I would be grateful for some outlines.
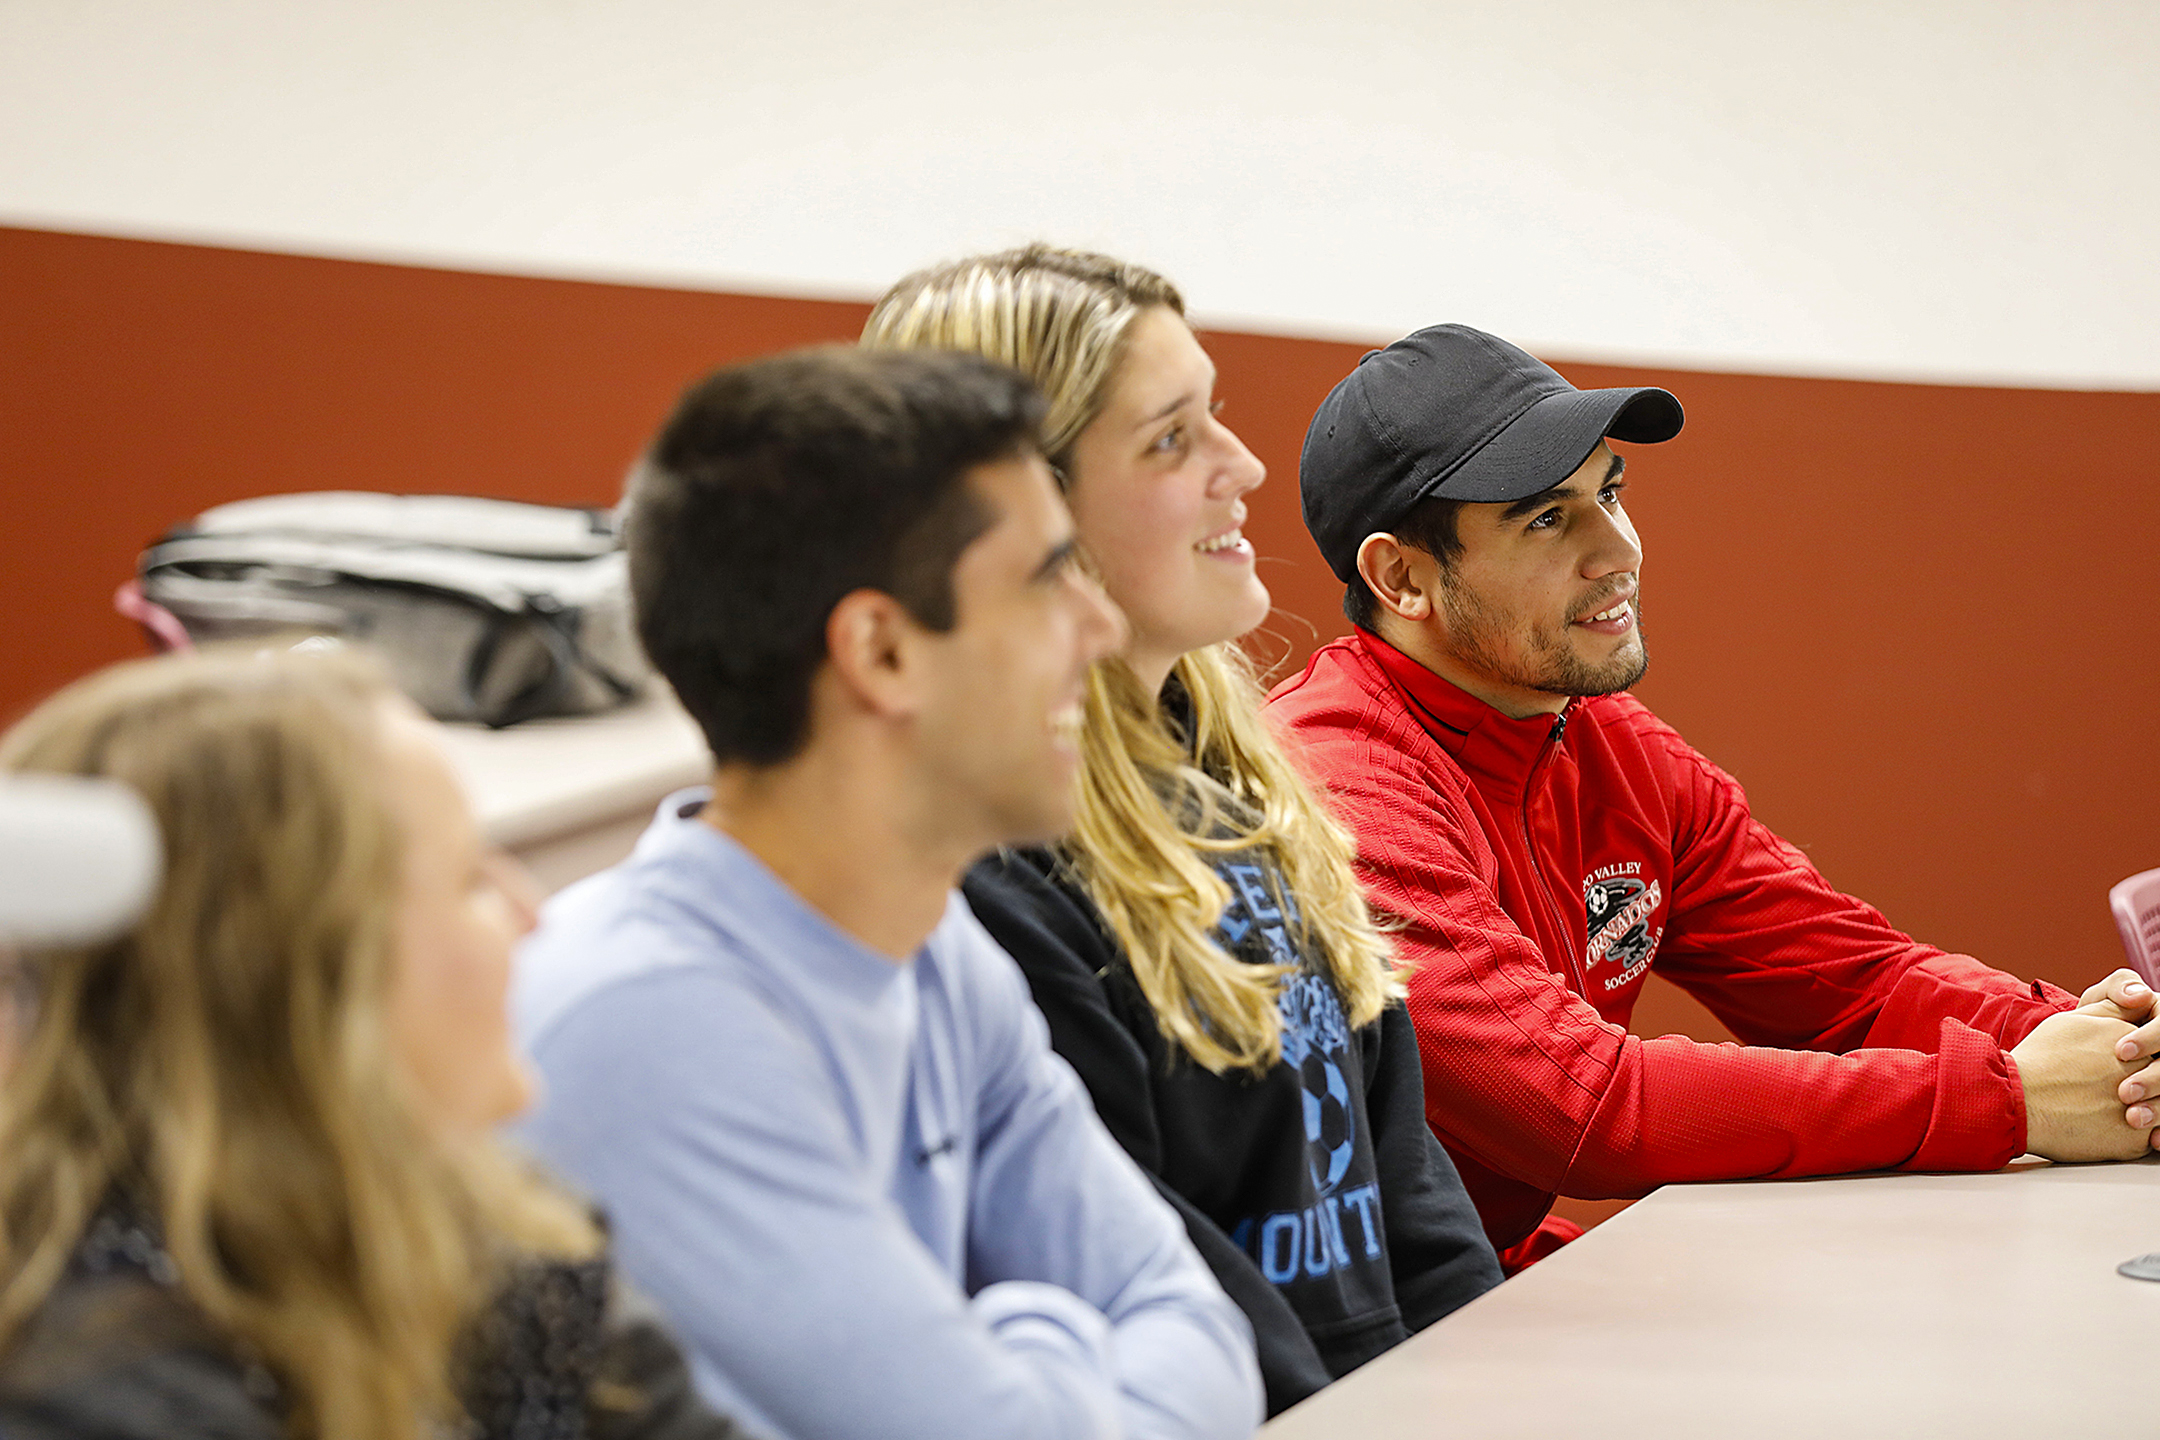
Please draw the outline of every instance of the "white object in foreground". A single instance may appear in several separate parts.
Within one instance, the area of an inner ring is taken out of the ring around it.
[[[81,943],[103,938],[131,924],[152,895],[161,873],[162,851],[157,826],[146,805],[131,789],[111,781],[64,776],[24,775],[0,779],[0,942],[22,945]]]

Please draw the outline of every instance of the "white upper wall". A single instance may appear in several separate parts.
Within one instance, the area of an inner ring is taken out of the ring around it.
[[[2160,3],[2053,0],[1239,0],[1235,3],[757,0],[0,0],[0,222],[527,273],[868,298],[910,267],[1040,236],[1150,262],[1178,280],[1204,321],[1258,329],[1382,339],[1442,318],[1473,322],[1554,354],[1742,370],[2160,389]]]

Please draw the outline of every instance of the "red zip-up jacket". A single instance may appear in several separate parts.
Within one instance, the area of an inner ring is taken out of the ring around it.
[[[2026,1129],[2021,1085],[2006,1049],[2074,997],[1912,941],[1870,906],[1834,890],[1801,853],[1751,817],[1742,788],[1628,694],[1574,701],[1563,715],[1510,719],[1362,630],[1324,647],[1270,698],[1269,713],[1357,839],[1361,874],[1376,910],[1398,918],[1431,1125],[1452,1154],[1495,1247],[1505,1252],[1532,1237],[1558,1194],[1590,1198],[1637,1196],[1665,1182],[1799,1176],[1871,1169],[1988,1170],[2023,1152]],[[1701,999],[1745,1044],[1631,1036],[1624,1026],[1651,968]]]

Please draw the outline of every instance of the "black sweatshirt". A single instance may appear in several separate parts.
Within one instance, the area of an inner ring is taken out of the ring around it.
[[[1017,960],[1048,1023],[1053,1046],[1078,1073],[1108,1129],[1179,1211],[1196,1246],[1253,1324],[1271,1417],[1495,1285],[1502,1274],[1451,1160],[1427,1127],[1415,1033],[1399,1002],[1363,1029],[1351,1030],[1332,984],[1296,949],[1295,908],[1270,866],[1250,855],[1209,855],[1233,895],[1214,936],[1229,953],[1248,962],[1298,964],[1282,988],[1283,1059],[1264,1073],[1210,1074],[1165,1039],[1129,965],[1076,880],[1045,850],[999,851],[970,869],[962,889],[979,920]]]

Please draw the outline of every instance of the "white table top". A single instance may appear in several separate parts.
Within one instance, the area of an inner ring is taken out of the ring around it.
[[[446,725],[446,740],[484,830],[494,842],[513,849],[652,809],[668,792],[707,780],[712,767],[701,734],[662,685],[636,704],[593,717],[530,721],[498,731],[472,725]]]
[[[2160,1434],[2160,1400],[2147,1382],[2160,1329],[2160,1285],[2118,1276],[2119,1262],[2160,1249],[2160,1157],[2126,1165],[2054,1166],[2029,1158],[1998,1174],[1870,1175],[1818,1180],[1668,1187],[1268,1425],[1262,1440],[1410,1436],[1489,1437],[1811,1437],[2092,1437]]]

